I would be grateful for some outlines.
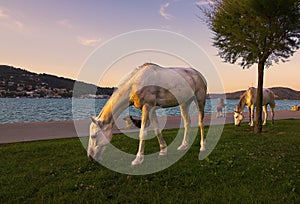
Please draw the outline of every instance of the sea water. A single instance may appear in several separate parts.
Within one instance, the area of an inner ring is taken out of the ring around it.
[[[76,99],[68,98],[64,99],[46,98],[0,98],[0,123],[11,123],[34,122],[60,121],[67,120],[84,120],[89,119],[91,115],[97,115],[101,110],[107,101],[107,99]],[[276,100],[276,110],[290,110],[293,105],[300,105],[300,100]],[[180,116],[180,111],[179,107],[172,107],[174,108],[159,109],[156,113],[160,116]],[[216,107],[218,103],[219,99],[207,99],[205,109],[205,113],[216,113]],[[237,99],[227,99],[225,101],[226,105],[225,112],[233,112],[234,109],[238,101]],[[131,107],[123,112],[120,117],[124,117],[129,114],[136,117],[141,117],[141,112],[133,107]],[[194,105],[191,105],[190,112],[192,114],[197,114],[197,110]]]

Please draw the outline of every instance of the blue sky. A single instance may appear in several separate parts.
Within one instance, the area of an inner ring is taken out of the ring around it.
[[[99,46],[114,37],[130,31],[145,29],[162,29],[181,34],[189,38],[203,48],[216,67],[222,79],[224,87],[227,92],[245,89],[251,86],[256,86],[256,67],[244,70],[237,65],[224,64],[217,54],[217,50],[212,46],[211,33],[203,22],[196,16],[202,14],[195,4],[202,4],[202,0],[176,0],[172,1],[156,0],[134,0],[128,1],[114,0],[110,1],[100,0],[75,0],[71,1],[61,0],[28,0],[24,1],[10,0],[0,0],[0,64],[6,64],[27,69],[33,72],[54,74],[60,76],[76,79],[81,67],[90,54]],[[280,63],[265,70],[265,87],[282,86],[300,90],[299,73],[300,54],[296,53],[288,63]],[[110,79],[101,85],[116,86],[121,77],[116,68],[116,74],[110,74]],[[124,66],[133,68],[139,65],[143,59],[129,58]],[[178,66],[177,60],[167,63],[163,60],[157,62],[164,66]],[[147,59],[156,59],[156,56],[147,56]]]

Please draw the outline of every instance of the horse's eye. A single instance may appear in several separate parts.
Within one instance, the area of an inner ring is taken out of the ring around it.
[[[91,138],[93,138],[93,139],[97,137],[97,134],[93,134],[92,133]]]

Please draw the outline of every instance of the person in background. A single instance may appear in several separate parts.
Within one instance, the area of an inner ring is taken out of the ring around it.
[[[225,113],[223,113],[223,108],[225,108],[226,104],[224,103],[224,99],[222,98],[220,98],[220,100],[217,106],[217,117],[216,115],[217,118],[221,117],[225,117]]]

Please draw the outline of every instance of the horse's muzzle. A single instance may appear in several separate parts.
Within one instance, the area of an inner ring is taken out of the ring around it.
[[[88,157],[91,162],[95,162],[95,159],[90,155],[88,155]]]

